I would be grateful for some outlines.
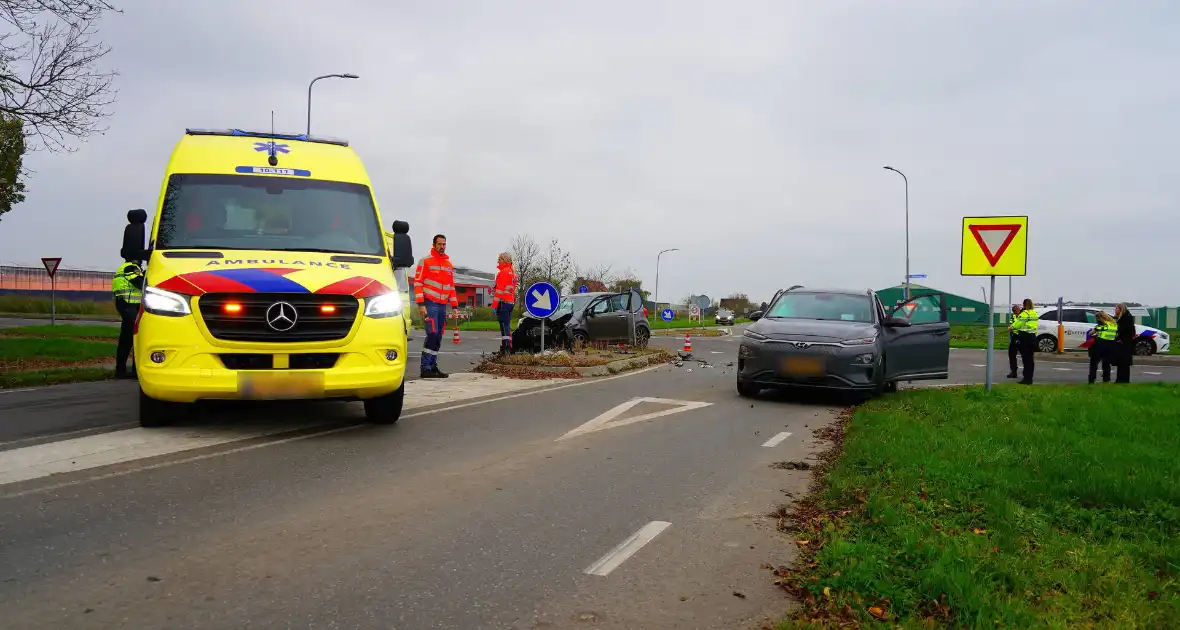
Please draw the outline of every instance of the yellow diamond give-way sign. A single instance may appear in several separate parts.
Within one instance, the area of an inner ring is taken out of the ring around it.
[[[961,276],[1025,276],[1027,264],[1027,246],[1028,216],[995,216],[991,217],[963,217],[963,229],[961,245]]]

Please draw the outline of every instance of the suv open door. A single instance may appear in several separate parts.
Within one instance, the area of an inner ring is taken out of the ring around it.
[[[913,296],[907,301],[894,308],[882,323],[882,338],[884,343],[886,362],[886,379],[891,380],[925,380],[949,378],[950,325],[947,321],[946,296],[940,293],[930,293]]]

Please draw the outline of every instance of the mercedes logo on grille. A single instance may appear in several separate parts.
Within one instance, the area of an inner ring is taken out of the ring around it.
[[[795,347],[799,349],[805,349],[807,348],[812,344],[808,342],[796,341],[797,342],[793,342]]]
[[[290,330],[295,326],[298,316],[294,306],[286,302],[276,302],[269,307],[266,312],[266,320],[268,325],[274,330],[278,332],[285,332]]]

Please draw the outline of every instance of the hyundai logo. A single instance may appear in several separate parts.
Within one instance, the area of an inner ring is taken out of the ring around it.
[[[799,349],[804,349],[808,348],[812,344],[808,342],[797,341],[793,342],[794,346]]]
[[[290,330],[295,326],[298,316],[294,306],[286,302],[276,302],[269,307],[266,312],[266,320],[268,325],[274,330],[278,332],[285,332]]]

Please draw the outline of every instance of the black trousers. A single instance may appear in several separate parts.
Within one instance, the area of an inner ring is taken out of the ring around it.
[[[1035,351],[1036,339],[1033,333],[1021,331],[1018,335],[1019,354],[1020,354],[1023,367],[1023,381],[1028,382],[1032,382],[1034,373]]]
[[[1100,363],[1102,367],[1102,378],[1103,382],[1109,382],[1111,378],[1111,355],[1113,348],[1114,342],[1109,340],[1095,339],[1090,349],[1090,359],[1088,379],[1091,383],[1096,381],[1097,369]]]
[[[115,298],[116,309],[121,318],[120,332],[116,350],[116,374],[125,374],[127,370],[127,362],[133,347],[134,324],[139,308],[138,304],[131,304],[120,298]]]
[[[1130,383],[1130,370],[1133,360],[1133,344],[1124,341],[1123,343],[1114,342],[1112,351],[1114,362],[1117,365],[1115,383]]]
[[[1010,375],[1016,376],[1018,370],[1017,361],[1017,356],[1019,352],[1019,341],[1017,335],[1013,334],[1010,334],[1008,352],[1008,357],[1010,369]]]

